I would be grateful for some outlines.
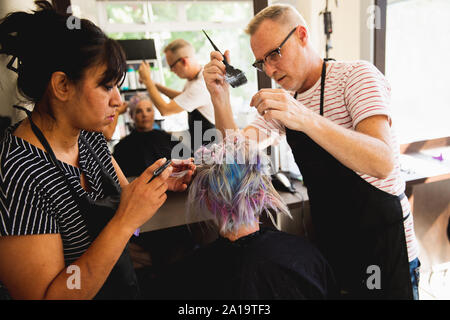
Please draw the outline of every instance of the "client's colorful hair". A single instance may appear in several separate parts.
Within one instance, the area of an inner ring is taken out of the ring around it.
[[[252,225],[264,211],[268,214],[275,226],[276,225],[270,210],[283,213],[291,216],[288,209],[277,192],[272,185],[269,170],[270,159],[267,154],[259,150],[257,146],[240,134],[228,135],[223,142],[208,147],[203,146],[195,152],[196,163],[202,162],[197,168],[197,173],[191,184],[188,199],[188,214],[193,215],[207,214],[219,228],[221,233],[237,231],[241,225]]]
[[[137,106],[141,101],[148,100],[151,102],[150,98],[147,93],[139,92],[137,94],[133,95],[130,99],[128,103],[128,110],[133,119],[134,117],[135,110]]]

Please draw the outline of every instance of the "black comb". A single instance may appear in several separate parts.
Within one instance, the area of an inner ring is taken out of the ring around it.
[[[221,53],[224,59],[223,62],[225,64],[226,70],[225,80],[230,84],[233,88],[238,87],[246,83],[247,83],[247,79],[245,75],[241,70],[237,69],[232,66],[227,62],[225,57],[209,37],[204,30],[202,30],[210,42],[214,49],[215,50]]]
[[[159,176],[172,162],[172,160],[168,160],[161,166],[154,171],[153,175],[147,183],[149,183],[155,178]]]

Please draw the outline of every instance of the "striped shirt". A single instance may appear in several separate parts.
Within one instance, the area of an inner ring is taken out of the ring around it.
[[[401,195],[405,189],[405,183],[400,174],[399,146],[390,114],[390,86],[384,76],[370,63],[363,61],[348,62],[334,61],[328,61],[327,68],[324,95],[324,117],[345,128],[355,130],[358,123],[367,118],[376,115],[386,115],[391,125],[391,145],[394,149],[395,161],[395,168],[386,179],[380,179],[354,171],[366,181],[381,190],[394,195]],[[408,216],[404,223],[409,260],[414,260],[418,255],[418,244],[415,236],[412,212],[408,200],[405,196],[401,202],[404,217]],[[320,113],[320,89],[321,78],[311,88],[297,96],[297,100],[314,112]],[[277,120],[266,121],[261,115],[250,125],[260,130],[270,131],[274,138],[285,135],[285,127]]]
[[[63,245],[65,264],[69,265],[79,258],[90,246],[91,241],[88,235],[86,224],[60,170],[54,166],[46,152],[12,134],[20,123],[7,129],[3,140],[0,144],[0,236],[51,234],[60,234]],[[87,195],[94,200],[104,197],[100,167],[84,144],[79,138],[79,168],[60,161],[59,162],[75,191],[80,195]],[[104,136],[100,133],[81,131],[80,135],[84,137],[114,180],[119,183]],[[85,174],[90,191],[85,191],[81,186],[80,181],[81,171]]]

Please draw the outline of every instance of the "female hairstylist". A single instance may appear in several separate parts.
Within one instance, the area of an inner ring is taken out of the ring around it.
[[[126,69],[124,54],[119,45],[88,20],[82,19],[79,28],[67,28],[67,16],[58,14],[47,1],[35,1],[39,9],[32,13],[14,12],[0,22],[0,53],[13,56],[7,68],[18,72],[18,89],[23,96],[36,104],[27,118],[9,128],[0,146],[0,279],[13,299],[89,299],[93,298],[132,299],[140,295],[133,267],[127,251],[127,244],[134,231],[152,216],[165,201],[167,189],[178,191],[185,190],[195,167],[190,164],[180,164],[168,168],[159,176],[148,183],[155,169],[165,163],[164,159],[158,160],[138,178],[129,184],[109,151],[101,131],[113,120],[115,109],[122,103],[117,86],[123,77]],[[182,181],[169,178],[173,170],[185,170],[189,170]]]

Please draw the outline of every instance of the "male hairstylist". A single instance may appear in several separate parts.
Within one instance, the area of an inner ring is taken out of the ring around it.
[[[171,71],[175,73],[180,79],[187,79],[187,83],[184,87],[183,91],[177,91],[153,82],[151,78],[150,67],[147,62],[142,63],[139,69],[140,80],[145,84],[151,99],[161,114],[165,116],[187,111],[189,116],[189,130],[191,137],[191,147],[192,151],[201,146],[205,131],[214,127],[214,110],[209,93],[204,82],[202,71],[203,67],[196,61],[194,49],[190,43],[182,39],[177,39],[168,44],[164,51],[166,59]],[[161,97],[160,92],[172,99],[167,104]]]
[[[414,233],[412,216],[408,200],[404,195],[405,184],[400,177],[398,144],[391,126],[389,103],[390,88],[382,74],[372,65],[364,61],[348,62],[323,61],[312,47],[307,26],[303,18],[293,7],[286,5],[273,5],[263,10],[254,17],[247,27],[252,50],[256,59],[254,66],[272,78],[285,89],[263,89],[254,95],[250,104],[258,109],[260,117],[243,130],[244,134],[259,140],[261,147],[268,146],[271,134],[286,135],[308,190],[312,219],[318,245],[334,270],[343,298],[358,299],[413,299],[413,284],[417,292],[418,247]],[[222,56],[217,52],[212,52],[210,63],[205,66],[204,77],[215,108],[216,127],[224,133],[228,129],[238,129],[233,121],[229,97],[229,88],[224,79],[225,69]]]

